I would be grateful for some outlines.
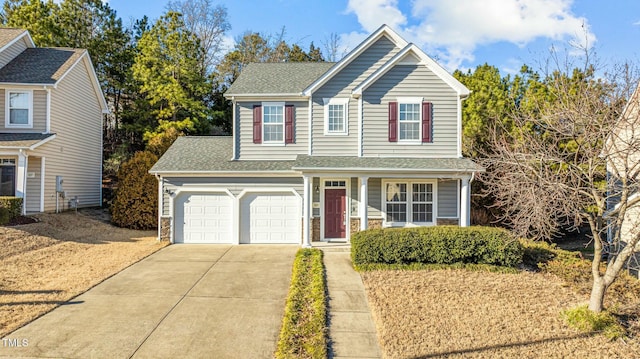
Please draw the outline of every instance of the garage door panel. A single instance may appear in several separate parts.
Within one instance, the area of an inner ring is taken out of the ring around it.
[[[185,193],[180,196],[176,201],[176,242],[187,243],[232,243],[232,199],[224,193],[193,194]]]
[[[301,239],[299,212],[299,198],[292,193],[256,193],[247,195],[242,199],[241,220],[241,243],[288,243],[299,244]]]

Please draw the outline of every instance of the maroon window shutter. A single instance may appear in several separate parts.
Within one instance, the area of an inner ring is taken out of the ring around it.
[[[285,143],[287,144],[294,143],[294,105],[286,105],[285,108]]]
[[[422,142],[432,142],[432,119],[433,107],[431,102],[423,102],[422,105]]]
[[[257,144],[261,144],[262,142],[262,112],[261,105],[254,105],[253,108],[253,143]]]
[[[389,102],[389,111],[388,116],[389,120],[388,129],[388,136],[389,142],[397,142],[398,120],[398,102]]]

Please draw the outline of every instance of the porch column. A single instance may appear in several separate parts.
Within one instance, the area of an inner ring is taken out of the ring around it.
[[[360,230],[366,230],[368,227],[368,195],[367,197],[368,190],[368,177],[360,177],[360,195],[359,193],[360,205],[359,211],[360,217]]]
[[[303,194],[303,248],[311,248],[310,218],[311,211],[312,191],[312,178],[303,174],[304,193]]]
[[[25,201],[26,181],[27,161],[27,157],[21,149],[18,155],[18,159],[16,171],[16,197],[23,198],[22,215],[26,214],[26,205]]]
[[[459,225],[462,227],[468,227],[470,224],[470,181],[469,177],[463,177],[461,180],[460,206],[460,221]]]

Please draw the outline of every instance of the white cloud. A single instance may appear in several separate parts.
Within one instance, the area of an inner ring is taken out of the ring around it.
[[[347,11],[355,13],[364,30],[370,33],[384,22],[401,33],[407,40],[415,43],[440,60],[449,69],[458,68],[464,61],[473,61],[475,49],[479,46],[502,42],[509,42],[522,47],[539,38],[545,38],[556,41],[568,41],[574,44],[592,46],[597,39],[591,31],[587,19],[574,15],[571,10],[573,0],[415,0],[411,1],[411,14],[402,14],[398,6],[398,0],[377,0],[370,2],[363,0],[349,0]]]
[[[407,19],[398,8],[398,0],[348,0],[347,13],[354,13],[357,17],[359,22],[364,29],[366,31],[370,33],[374,31],[384,23],[395,29],[399,28],[406,24]]]

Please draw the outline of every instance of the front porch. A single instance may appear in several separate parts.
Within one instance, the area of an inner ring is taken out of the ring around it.
[[[348,243],[352,233],[372,228],[430,226],[439,225],[454,225],[469,226],[470,191],[471,173],[428,174],[412,175],[400,172],[392,173],[386,171],[382,173],[372,173],[367,176],[342,173],[303,173],[303,245],[307,247],[324,243]]]

